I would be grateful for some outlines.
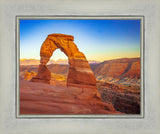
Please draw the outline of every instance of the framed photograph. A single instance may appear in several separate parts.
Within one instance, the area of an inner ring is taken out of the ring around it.
[[[144,90],[143,71],[144,27],[144,16],[71,16],[16,16],[17,27],[17,64],[17,117],[97,117],[143,117],[143,109],[144,107],[143,102],[144,98],[143,94]]]
[[[1,60],[0,72],[0,134],[67,134],[95,134],[99,133],[104,134],[136,134],[144,134],[148,133],[155,134],[159,134],[160,128],[160,112],[159,103],[160,93],[159,72],[160,42],[159,38],[160,32],[159,20],[160,4],[159,0],[147,1],[141,1],[119,0],[109,1],[105,0],[101,1],[97,0],[91,1],[87,0],[77,1],[71,0],[35,1],[31,0],[25,1],[20,1],[0,0],[0,62]]]

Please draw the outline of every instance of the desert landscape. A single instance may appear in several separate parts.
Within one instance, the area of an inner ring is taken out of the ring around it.
[[[140,37],[140,20],[20,20],[20,45],[19,90],[19,115],[38,115],[49,114],[53,115],[70,114],[81,114],[86,115],[95,114],[104,115],[108,114],[112,115],[133,114],[141,114],[141,78]]]
[[[28,60],[23,60],[23,64],[20,65],[20,104],[21,114],[69,114],[67,113],[74,114],[134,114],[140,114],[140,58],[131,58],[127,59],[120,59],[112,60],[101,62],[90,63],[91,68],[96,78],[96,85],[99,92],[101,96],[103,104],[100,100],[91,100],[78,98],[81,97],[80,92],[78,88],[67,88],[67,77],[69,65],[67,60],[64,64],[48,64],[47,66],[51,73],[51,85],[47,84],[35,82],[31,82],[32,78],[37,75],[38,69],[38,65],[31,58],[30,63],[28,63]],[[30,65],[26,65],[27,63]]]

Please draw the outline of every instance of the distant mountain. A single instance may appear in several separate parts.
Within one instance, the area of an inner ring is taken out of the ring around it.
[[[20,59],[20,65],[39,65],[40,64],[40,60],[34,59]],[[48,64],[68,64],[68,60],[64,60],[60,59],[56,61],[52,60],[51,60],[46,64],[50,65]]]
[[[40,64],[40,60],[34,59],[20,59],[20,65],[39,65]],[[68,64],[68,60],[64,59],[60,59],[56,61],[55,60],[51,60],[47,63],[48,65],[51,64],[56,64],[67,65]],[[91,60],[87,61],[90,63],[88,64],[96,64],[101,63],[99,61]]]
[[[40,63],[40,61],[36,59],[20,59],[20,65],[39,65]]]
[[[56,61],[55,60],[51,60],[47,63],[48,65],[51,64],[60,64],[64,65],[68,64],[68,60],[64,59],[60,59]]]
[[[99,61],[91,60],[87,61],[90,63],[88,64],[97,64],[101,62]]]
[[[55,64],[59,64],[64,65],[68,64],[68,60],[64,59],[60,59],[56,61],[55,60]]]

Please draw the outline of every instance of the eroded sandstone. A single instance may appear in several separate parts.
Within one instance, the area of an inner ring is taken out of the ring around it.
[[[116,111],[112,104],[108,103],[105,103],[100,100],[97,100],[95,93],[96,92],[91,92],[91,90],[87,88],[83,89],[84,88],[68,87],[58,87],[43,83],[33,82],[35,83],[22,80],[20,80],[20,113],[21,115],[26,114],[45,114],[43,115],[50,114],[100,114],[123,114],[120,112]],[[93,96],[93,98],[89,100],[88,96]]]
[[[89,64],[85,56],[82,52],[80,52],[76,45],[73,41],[74,41],[74,37],[70,35],[60,34],[50,34],[43,43],[41,47],[40,53],[41,59],[40,58],[40,63],[38,71],[38,75],[31,80],[31,81],[35,82],[39,82],[50,83],[51,78],[51,74],[46,65],[50,59],[50,58],[56,49],[60,49],[61,51],[65,53],[68,58],[69,64],[69,68],[67,82],[67,86],[83,88],[86,89],[86,88],[92,90],[91,92],[94,92],[94,95],[91,97],[95,96],[98,98],[100,98],[100,96],[96,87],[96,80],[94,74],[91,69]]]

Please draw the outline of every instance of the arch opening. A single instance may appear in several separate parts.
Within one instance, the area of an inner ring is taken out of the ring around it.
[[[67,55],[58,48],[58,49],[55,50],[52,55],[50,59],[50,61],[54,61],[54,63],[60,63],[61,64],[60,60],[61,61],[68,61],[68,58]],[[65,65],[66,63],[66,62],[64,62]],[[67,63],[68,64],[68,62]],[[62,64],[63,64],[63,63],[62,63]]]
[[[50,63],[50,65],[48,65],[48,69],[49,69],[51,73],[51,77],[50,84],[56,86],[65,86],[66,88],[67,84],[68,70],[69,66],[68,62],[68,58],[65,53],[58,48],[53,52],[53,53],[48,63]]]

